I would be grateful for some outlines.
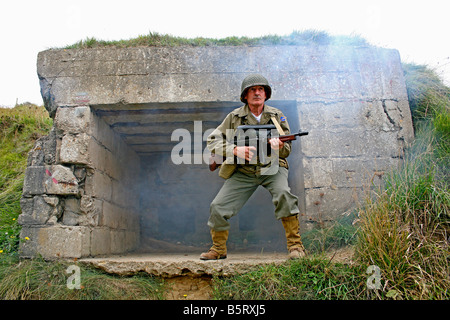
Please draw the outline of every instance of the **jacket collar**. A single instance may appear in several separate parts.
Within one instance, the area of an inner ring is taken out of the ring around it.
[[[246,105],[242,107],[237,109],[235,112],[236,115],[240,117],[245,117],[251,113],[251,112],[247,103]],[[262,113],[276,114],[275,109],[265,104],[263,108],[263,112]]]

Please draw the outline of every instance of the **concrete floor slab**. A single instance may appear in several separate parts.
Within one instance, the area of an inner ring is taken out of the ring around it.
[[[259,266],[270,264],[283,264],[287,259],[287,254],[281,253],[239,253],[229,254],[226,259],[211,261],[203,261],[199,259],[199,254],[144,254],[132,254],[92,258],[85,258],[78,260],[81,263],[93,266],[101,269],[109,273],[124,275],[131,275],[141,272],[145,272],[152,275],[168,278],[183,276],[211,276],[215,275],[224,276],[229,276],[234,274],[247,272]]]

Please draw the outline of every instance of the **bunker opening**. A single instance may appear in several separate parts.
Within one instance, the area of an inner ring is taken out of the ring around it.
[[[111,251],[135,251],[145,253],[199,253],[211,245],[210,231],[207,225],[210,204],[224,182],[216,173],[208,170],[206,139],[209,133],[220,124],[229,112],[242,105],[238,102],[191,102],[126,105],[91,105],[94,122],[100,122],[99,129],[111,133],[99,132],[95,138],[100,145],[116,145],[95,160],[96,174],[104,176],[95,182],[104,185],[93,186],[100,191],[94,196],[103,203],[101,215],[105,223],[122,231],[129,240],[128,247],[121,250],[111,248]],[[286,241],[281,223],[275,219],[271,195],[264,187],[259,187],[237,216],[230,219],[231,226],[228,247],[236,252],[248,251],[259,252],[285,252]],[[288,159],[290,168],[289,182],[292,190],[299,198],[300,213],[305,211],[305,200],[302,163],[301,140],[292,142],[294,151]],[[292,132],[298,132],[300,128],[296,101],[272,101],[268,104],[281,110],[288,120]],[[102,199],[106,186],[111,183],[112,189],[110,199]],[[118,173],[111,175],[107,167],[113,162],[118,168]],[[103,144],[101,136],[115,141]]]

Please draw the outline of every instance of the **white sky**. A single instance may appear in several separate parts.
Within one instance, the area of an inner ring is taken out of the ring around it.
[[[286,35],[295,30],[317,29],[325,31],[332,35],[360,35],[374,45],[398,49],[403,61],[429,65],[438,71],[448,84],[450,80],[450,42],[448,36],[450,25],[448,2],[441,0],[401,0],[375,0],[371,1],[357,0],[261,0],[257,1],[237,0],[128,0],[124,1],[108,0],[7,0],[0,3],[0,25],[1,39],[0,62],[0,106],[14,106],[16,99],[20,103],[27,101],[42,105],[36,67],[37,53],[52,47],[62,47],[90,37],[105,40],[129,39],[152,32],[192,38],[199,36],[217,38],[232,36],[259,36],[271,34]]]

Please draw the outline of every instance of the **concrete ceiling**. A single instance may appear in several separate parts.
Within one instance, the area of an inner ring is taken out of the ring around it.
[[[148,156],[155,153],[166,152],[171,152],[172,148],[180,141],[171,141],[172,133],[177,129],[187,129],[193,136],[194,130],[194,121],[202,121],[202,132],[218,126],[229,112],[241,105],[239,102],[185,102],[181,103],[162,103],[131,105],[101,105],[91,106],[97,116],[101,117],[114,131],[121,135],[125,142],[140,156]]]

